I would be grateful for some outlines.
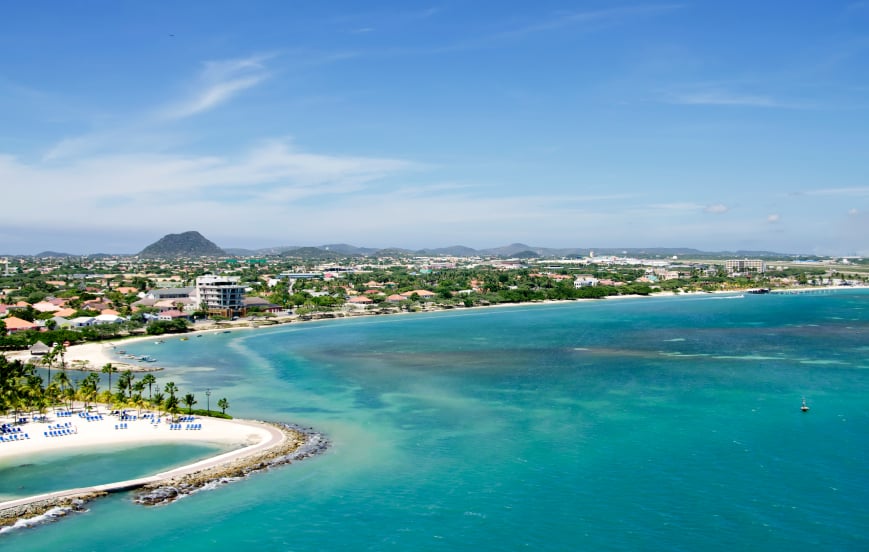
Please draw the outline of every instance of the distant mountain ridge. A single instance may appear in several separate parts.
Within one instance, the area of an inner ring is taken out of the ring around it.
[[[169,234],[143,249],[137,256],[144,257],[200,257],[205,256],[210,257],[227,256],[225,251],[196,231],[188,231],[180,234]]]
[[[575,258],[588,257],[592,252],[595,256],[666,257],[749,258],[783,259],[796,257],[807,258],[822,258],[823,256],[751,250],[719,251],[705,251],[693,248],[674,247],[626,248],[611,248],[580,247],[557,248],[533,246],[522,243],[513,243],[505,246],[477,249],[461,245],[414,250],[396,247],[377,248],[356,246],[344,243],[333,243],[316,246],[288,245],[254,249],[242,248],[221,248],[194,230],[178,234],[169,234],[145,248],[137,255],[141,257],[219,257],[223,256],[252,257],[280,256],[299,259],[331,261],[346,258],[364,258],[396,256],[429,256],[524,258]],[[47,258],[91,257],[136,256],[128,254],[73,254],[48,250],[32,256]]]

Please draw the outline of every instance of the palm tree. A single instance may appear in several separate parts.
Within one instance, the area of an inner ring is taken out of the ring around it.
[[[156,407],[159,413],[161,411],[165,396],[158,390],[153,396],[151,400],[152,405]]]
[[[165,399],[165,409],[168,413],[174,417],[178,411],[178,399],[173,395],[171,395]]]
[[[47,366],[48,373],[47,378],[46,387],[51,381],[51,367],[56,357],[56,353],[54,349],[52,349],[42,357],[41,363]]]
[[[61,399],[67,397],[67,390],[72,384],[65,371],[56,374],[54,378],[55,383],[59,386],[60,394]]]
[[[171,398],[174,398],[175,394],[175,393],[179,391],[179,389],[175,383],[170,381],[166,383],[164,388],[165,392],[169,394]]]
[[[226,398],[222,398],[217,403],[218,407],[222,409],[222,413],[225,414],[225,410],[230,406],[228,401]]]
[[[192,406],[197,403],[193,394],[188,392],[183,399],[184,404],[188,407],[188,414],[192,414]]]
[[[117,368],[110,363],[106,363],[101,369],[101,373],[108,374],[108,387],[111,391],[112,383],[112,373],[118,372]]]
[[[85,404],[85,410],[88,410],[88,403],[93,400],[95,400],[98,393],[99,385],[99,376],[92,371],[82,382],[79,389],[82,398]]]
[[[133,374],[130,370],[126,370],[122,372],[118,379],[117,386],[118,392],[122,395],[126,393],[129,399],[132,397],[132,382],[134,378]]]
[[[156,384],[156,377],[152,374],[148,373],[143,377],[141,381],[148,386],[149,394],[149,400],[153,399],[152,398],[152,385]]]

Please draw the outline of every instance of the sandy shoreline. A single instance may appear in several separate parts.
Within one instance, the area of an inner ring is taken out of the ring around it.
[[[350,318],[364,316],[381,316],[418,314],[451,310],[461,311],[493,308],[516,307],[597,301],[601,299],[565,299],[515,303],[502,303],[491,305],[450,309],[438,308],[412,312],[383,313],[374,310],[368,311],[363,310],[327,313],[306,320],[295,315],[267,320],[240,320],[200,329],[195,328],[183,334],[168,334],[157,336],[133,336],[102,342],[94,342],[72,345],[66,349],[64,359],[68,370],[99,371],[105,364],[110,363],[120,372],[127,370],[134,372],[160,371],[164,368],[148,363],[126,362],[118,357],[126,344],[151,340],[156,341],[176,339],[202,334],[240,330],[252,330],[315,321]],[[748,289],[743,290],[722,290],[707,292],[696,292],[676,293],[667,291],[647,295],[626,295],[606,296],[604,300],[618,300],[704,295],[736,294],[747,293]],[[799,293],[819,291],[858,289],[864,286],[818,286],[805,288],[784,288],[774,291]],[[11,360],[17,359],[27,362],[39,363],[39,357],[32,357],[28,350],[3,353]]]
[[[142,489],[135,501],[148,505],[162,504],[205,487],[245,476],[250,473],[317,454],[326,448],[327,442],[323,436],[313,431],[282,424],[273,424],[249,420],[230,420],[200,417],[173,424],[164,418],[137,415],[135,419],[110,414],[103,408],[91,412],[91,421],[75,412],[71,417],[48,415],[46,421],[30,422],[16,426],[20,431],[4,434],[4,442],[0,443],[0,462],[13,463],[50,450],[68,452],[81,449],[149,445],[174,442],[215,444],[239,448],[174,469],[137,479],[12,499],[0,503],[0,527],[28,525],[27,519],[37,519],[42,523],[70,511],[77,511],[88,501],[112,492]],[[2,423],[12,423],[11,418],[3,416]],[[9,440],[10,435],[19,437],[14,440]],[[137,413],[127,410],[131,416]]]
[[[102,415],[102,420],[90,421],[75,414],[71,417],[58,417],[52,413],[45,422],[32,422],[19,426],[18,440],[0,443],[0,462],[50,451],[156,444],[170,442],[192,442],[211,443],[227,446],[238,445],[238,449],[173,470],[133,481],[116,483],[0,502],[0,527],[11,525],[23,519],[37,517],[58,508],[74,511],[87,501],[109,492],[139,488],[146,489],[145,496],[136,501],[145,504],[160,504],[216,482],[243,476],[248,473],[317,453],[325,448],[326,442],[322,435],[282,425],[251,421],[198,418],[191,422],[181,422],[181,429],[171,429],[165,417],[155,424],[155,418],[138,415],[136,420],[122,420],[110,414],[104,405],[93,411]],[[119,362],[115,357],[125,344],[144,340],[179,339],[192,333],[220,332],[305,322],[295,316],[259,326],[253,321],[243,321],[230,325],[195,330],[186,334],[174,334],[163,336],[136,336],[108,342],[88,343],[70,346],[64,354],[68,369],[97,370],[110,361],[118,370],[151,371],[163,368]],[[621,299],[721,294],[736,295],[749,290],[731,290],[677,294],[666,292],[645,296],[611,296],[606,299]],[[510,303],[458,309],[463,311],[499,307],[517,307],[591,301],[596,299]],[[351,311],[321,318],[325,319],[385,315],[375,311]],[[854,289],[850,287],[831,286],[783,290],[797,292]],[[12,359],[31,360],[28,350],[5,354]],[[58,424],[62,424],[63,436],[51,436],[51,431],[58,431]],[[201,429],[186,429],[190,423],[201,425]],[[421,312],[437,312],[450,309],[426,309]],[[11,417],[1,417],[0,422],[12,422]],[[394,314],[416,314],[409,311]],[[125,423],[124,429],[115,427]]]

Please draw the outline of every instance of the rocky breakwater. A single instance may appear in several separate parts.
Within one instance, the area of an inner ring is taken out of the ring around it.
[[[53,497],[7,508],[0,511],[0,533],[11,528],[50,522],[73,512],[79,512],[86,511],[85,505],[92,500],[106,495],[108,493],[95,491],[66,496]]]
[[[137,491],[134,502],[151,506],[171,503],[178,498],[201,490],[208,489],[242,478],[254,473],[319,454],[328,448],[328,441],[325,436],[310,429],[288,424],[272,423],[287,436],[279,445],[258,453],[185,475],[145,485]]]

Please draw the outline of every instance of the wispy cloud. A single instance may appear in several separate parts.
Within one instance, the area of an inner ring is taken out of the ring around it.
[[[736,92],[721,88],[701,88],[666,92],[663,96],[663,100],[667,103],[682,105],[705,106],[723,106],[792,109],[799,109],[809,107],[796,102],[784,101],[769,95]]]
[[[496,40],[522,37],[528,35],[545,32],[567,27],[597,23],[617,23],[625,20],[649,15],[653,15],[682,8],[683,4],[660,4],[656,5],[646,5],[626,6],[606,9],[568,12],[563,12],[556,14],[548,19],[534,22],[508,30],[488,36],[485,40]]]
[[[447,43],[431,47],[393,50],[387,53],[394,54],[436,54],[456,52],[492,47],[506,42],[519,40],[534,35],[565,29],[586,28],[590,30],[621,23],[640,17],[659,14],[682,8],[684,4],[657,4],[653,5],[639,5],[597,10],[558,12],[546,17],[521,22],[501,23],[501,30],[480,30],[472,36],[455,40]],[[436,10],[425,16],[435,15]]]
[[[809,191],[798,192],[797,195],[819,196],[864,197],[869,196],[869,186],[859,186],[857,187],[833,188],[809,190]]]
[[[258,55],[246,58],[229,60],[207,62],[200,75],[195,89],[186,99],[163,110],[162,114],[165,119],[179,119],[189,117],[215,108],[228,101],[241,92],[256,86],[270,77],[264,63],[274,55]]]
[[[767,222],[771,224],[775,224],[779,222],[780,222],[781,218],[779,214],[775,213],[767,215]]]
[[[721,214],[725,213],[729,211],[729,209],[726,205],[718,203],[719,204],[712,204],[705,207],[704,210],[705,213],[716,214]]]

